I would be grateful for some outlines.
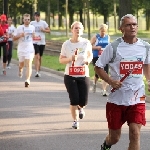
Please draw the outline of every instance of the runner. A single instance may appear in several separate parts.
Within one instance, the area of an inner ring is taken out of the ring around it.
[[[7,68],[10,69],[11,68],[10,65],[11,60],[12,56],[13,42],[13,38],[12,40],[13,34],[14,33],[16,29],[12,23],[12,18],[10,17],[9,16],[7,21],[9,26],[8,31],[9,37],[8,41],[9,45],[8,52],[8,57],[7,55],[8,59]]]
[[[99,29],[99,33],[95,35],[91,38],[91,41],[93,53],[93,58],[92,63],[93,61],[93,66],[95,66],[95,64],[99,57],[102,53],[107,44],[110,42],[110,37],[111,36],[107,35],[108,25],[104,24],[101,24]],[[107,96],[106,89],[107,88],[107,84],[106,82],[102,80],[102,90],[103,90],[102,94],[103,96]],[[96,92],[96,88],[97,82],[99,78],[99,77],[95,72],[95,75],[93,85],[93,89],[92,89],[94,93]],[[105,65],[104,69],[108,75],[108,64],[106,64],[106,67]]]
[[[33,39],[35,32],[35,27],[31,25],[30,24],[30,14],[24,14],[23,16],[23,20],[24,24],[17,27],[16,31],[15,31],[13,39],[16,40],[18,40],[18,45],[17,52],[19,60],[19,77],[21,78],[23,74],[23,69],[25,63],[26,69],[26,74],[25,87],[28,87],[30,84],[30,79],[32,72],[32,63],[34,56],[34,50],[32,37]]]
[[[81,36],[83,33],[83,26],[81,22],[75,21],[71,26],[72,37],[68,40],[63,43],[59,60],[61,64],[66,64],[64,79],[64,83],[68,92],[70,100],[70,108],[73,120],[73,125],[71,126],[75,129],[79,129],[79,118],[82,119],[85,115],[83,108],[87,105],[88,101],[89,83],[89,70],[88,66],[90,62],[91,62],[93,57],[92,52],[92,46],[89,40],[82,38]]]
[[[50,28],[49,28],[47,23],[44,21],[40,19],[40,14],[39,12],[35,12],[34,15],[35,21],[31,21],[31,23],[29,23],[35,27],[35,37],[33,43],[34,43],[35,55],[34,61],[35,65],[35,68],[36,72],[35,77],[39,77],[41,76],[40,73],[39,73],[42,60],[43,52],[44,51],[46,42],[45,41],[45,33],[50,33]]]
[[[106,116],[109,130],[104,142],[101,146],[101,150],[110,150],[111,146],[115,144],[119,141],[121,134],[121,130],[123,123],[127,122],[129,129],[129,145],[128,150],[140,150],[140,133],[142,125],[146,125],[145,112],[145,86],[143,80],[143,71],[148,83],[148,90],[150,91],[150,49],[150,45],[137,37],[138,26],[136,17],[130,14],[127,14],[121,18],[120,25],[120,29],[123,35],[120,39],[120,43],[118,43],[118,39],[107,46],[99,59],[97,60],[95,70],[97,74],[113,88],[114,88],[108,97],[108,101],[106,105]],[[109,64],[110,70],[110,78],[108,75],[103,69],[106,64]],[[126,74],[129,77],[125,78]],[[115,43],[117,43],[114,48]],[[122,82],[122,77],[124,79]]]
[[[5,22],[7,22],[7,18],[5,14],[3,14],[0,16],[1,22],[1,26],[3,30],[3,34],[4,33],[2,37],[3,40],[0,42],[0,52],[1,50],[1,46],[3,49],[3,70],[2,71],[3,75],[6,75],[6,69],[7,55],[8,45],[7,41],[9,36],[8,33],[8,24]]]

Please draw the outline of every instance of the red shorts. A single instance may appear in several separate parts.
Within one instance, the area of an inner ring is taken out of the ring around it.
[[[134,105],[129,106],[117,105],[113,103],[109,103],[109,101],[106,105],[106,116],[108,124],[108,128],[111,129],[115,130],[117,129],[121,129],[122,125],[127,121],[128,126],[131,123],[135,123],[144,125],[146,124],[145,113],[145,103],[141,103]]]

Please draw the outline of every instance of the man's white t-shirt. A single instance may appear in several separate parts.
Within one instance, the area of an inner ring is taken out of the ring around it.
[[[21,26],[18,26],[14,34],[14,36],[16,36],[20,34],[25,33],[25,37],[23,37],[19,38],[18,42],[18,46],[17,50],[18,56],[25,56],[27,58],[29,57],[30,59],[30,55],[33,55],[34,53],[33,41],[32,36],[35,31],[35,27],[31,25],[30,25],[27,27],[23,25],[19,25]]]
[[[37,41],[34,40],[33,43],[35,43],[39,45],[45,45],[46,44],[45,41],[45,33],[41,31],[41,27],[42,28],[44,29],[48,27],[48,23],[47,25],[46,21],[40,20],[39,22],[35,21],[32,21],[29,23],[35,27],[35,36],[40,37],[41,37],[41,40]]]
[[[74,62],[74,66],[78,66],[80,67],[85,66],[85,75],[83,75],[84,76],[89,77],[89,70],[88,65],[83,65],[84,61],[88,61],[89,63],[91,62],[93,57],[92,50],[92,46],[89,40],[85,39],[86,38],[81,38],[79,42],[75,43],[73,43],[69,40],[67,40],[67,41],[63,43],[61,50],[61,55],[63,56],[67,56],[65,57],[69,58],[73,55],[75,54],[76,49],[78,49],[77,58],[78,59]],[[73,62],[71,62],[66,64],[65,73],[63,74],[69,75],[69,67],[71,67]],[[79,76],[75,76],[78,77],[82,76],[82,75],[77,75]],[[90,55],[87,54],[89,53]]]
[[[9,34],[13,35],[16,29],[14,26],[15,25],[12,25],[8,27],[8,34]],[[8,41],[12,41],[13,40],[11,36],[8,40]]]
[[[111,78],[115,80],[120,80],[125,74],[128,70],[132,70],[133,71],[128,78],[125,79],[122,83],[122,87],[117,90],[114,92],[109,94],[108,99],[109,102],[114,103],[118,105],[124,105],[128,106],[129,105],[133,105],[139,103],[144,103],[146,102],[142,100],[142,98],[145,94],[145,86],[143,80],[143,64],[149,64],[150,62],[150,51],[148,51],[148,57],[147,55],[147,51],[145,45],[141,42],[140,38],[135,44],[130,44],[126,43],[123,39],[121,39],[121,43],[118,45],[116,53],[116,58],[115,56],[114,62],[110,63],[110,62],[113,57],[113,49],[111,45],[106,46],[105,50],[99,58],[96,63],[96,67],[97,66],[104,69],[105,65],[109,63],[110,75]]]

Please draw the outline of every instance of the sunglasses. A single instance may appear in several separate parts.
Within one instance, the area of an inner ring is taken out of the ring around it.
[[[75,29],[82,29],[79,27],[75,27]]]
[[[30,21],[30,19],[24,19],[24,21]]]

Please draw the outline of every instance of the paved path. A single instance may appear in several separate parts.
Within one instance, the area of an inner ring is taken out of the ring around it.
[[[99,92],[95,93],[90,92],[89,97],[89,103],[86,109],[86,117],[80,121],[80,130],[75,130],[71,128],[72,121],[69,109],[69,101],[63,81],[62,75],[58,75],[48,69],[43,69],[41,78],[36,78],[32,75],[31,81],[31,85],[28,89],[24,87],[24,77],[21,79],[17,77],[18,72],[18,68],[16,64],[12,64],[11,69],[7,71],[7,76],[0,75],[0,150],[100,150],[100,146],[103,141],[105,136],[107,133],[107,124],[105,116],[105,110],[106,98],[102,97]],[[146,115],[147,121],[147,125],[142,128],[141,139],[141,150],[149,150],[150,132],[150,103],[147,103],[147,111]],[[110,150],[127,150],[128,140],[128,128],[126,124],[122,127],[122,135],[120,141]]]

